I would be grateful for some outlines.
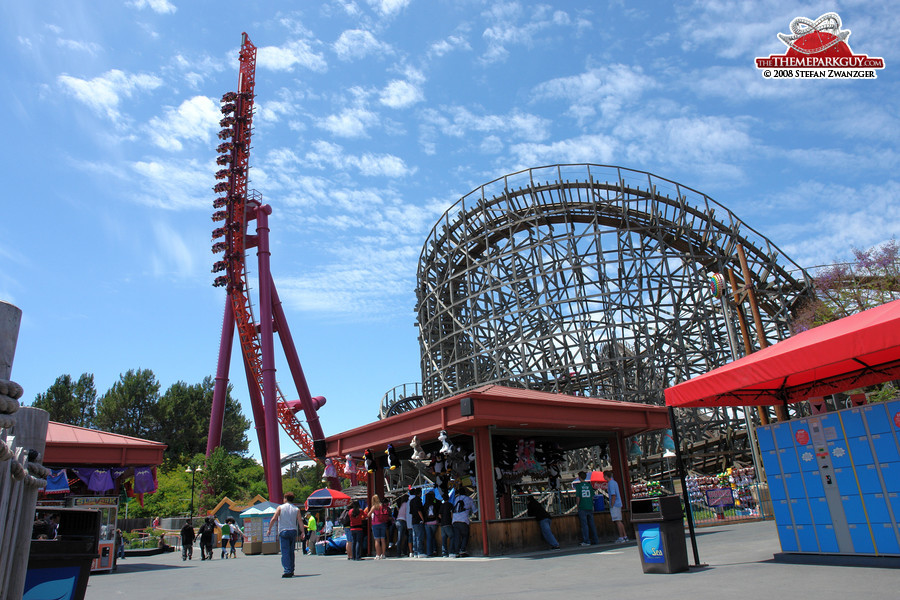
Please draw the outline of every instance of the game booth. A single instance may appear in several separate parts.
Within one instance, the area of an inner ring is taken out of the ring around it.
[[[91,566],[91,572],[114,570],[116,562],[116,534],[120,492],[140,496],[156,491],[156,467],[162,463],[166,445],[162,443],[59,423],[50,421],[48,429],[44,463],[51,471],[46,489],[40,495],[37,505],[43,513],[52,513],[56,508],[89,509],[99,513],[99,541],[98,554]]]
[[[365,459],[364,477],[369,499],[374,493],[383,498],[405,492],[396,479],[398,461],[404,470],[414,469],[413,483],[418,487],[429,488],[440,494],[441,478],[451,475],[434,475],[428,461],[414,458],[418,455],[451,461],[455,455],[469,465],[459,482],[473,491],[478,517],[470,527],[469,553],[487,556],[526,551],[546,546],[533,519],[525,515],[525,498],[538,490],[556,490],[544,495],[564,498],[553,517],[553,528],[560,543],[577,543],[580,529],[574,504],[565,504],[569,490],[560,489],[559,472],[564,451],[582,448],[599,448],[620,483],[626,512],[630,496],[626,438],[654,430],[671,428],[666,407],[559,394],[493,385],[485,385],[324,439],[329,460]],[[616,537],[616,531],[606,507],[593,514],[599,535]]]

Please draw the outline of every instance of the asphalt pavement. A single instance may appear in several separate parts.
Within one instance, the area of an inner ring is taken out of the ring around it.
[[[773,557],[780,552],[774,521],[727,525],[696,530],[700,566],[678,574],[644,574],[636,544],[591,546],[495,557],[400,559],[349,561],[340,556],[297,556],[296,577],[281,579],[280,555],[246,556],[225,560],[200,561],[197,551],[193,561],[183,562],[179,552],[122,561],[116,573],[92,575],[89,581],[86,600],[126,599],[131,600],[191,599],[276,600],[282,598],[358,598],[364,600],[419,597],[432,599],[513,598],[519,600],[531,598],[599,598],[619,600],[680,599],[704,600],[811,598],[818,600],[897,599],[898,571],[892,568],[811,565],[776,562]],[[689,562],[695,565],[690,540],[686,539]]]

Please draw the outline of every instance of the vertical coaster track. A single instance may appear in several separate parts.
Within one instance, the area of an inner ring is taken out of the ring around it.
[[[276,421],[309,458],[323,455],[316,442],[325,438],[316,411],[326,402],[324,397],[311,397],[269,269],[268,220],[272,208],[262,204],[260,194],[247,190],[254,99],[256,48],[244,32],[240,52],[239,91],[223,94],[219,137],[217,164],[223,167],[216,172],[215,192],[224,195],[214,199],[213,222],[224,221],[224,225],[213,230],[213,253],[224,253],[222,259],[215,262],[212,271],[226,273],[215,278],[213,285],[226,288],[227,295],[207,450],[208,456],[221,442],[230,355],[235,328],[238,334],[270,497],[273,501],[281,501],[280,456]],[[288,402],[275,381],[273,334],[277,330],[300,399]],[[255,247],[259,262],[259,325],[254,316],[246,265],[246,252]],[[304,411],[309,430],[294,416],[300,409]],[[257,235],[248,234],[249,222],[257,220]]]

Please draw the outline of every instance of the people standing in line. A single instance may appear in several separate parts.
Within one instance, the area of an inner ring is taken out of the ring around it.
[[[198,530],[200,539],[201,560],[212,560],[213,556],[212,551],[215,532],[215,528],[211,517],[207,516],[204,522]]]
[[[316,551],[315,546],[318,539],[318,524],[316,519],[312,512],[309,510],[306,514],[306,546],[310,555],[315,555]]]
[[[412,552],[414,558],[425,557],[425,523],[424,506],[420,496],[422,490],[413,488],[410,492],[409,509],[411,516],[411,520],[413,536],[412,544],[413,544]]]
[[[583,546],[595,545],[599,543],[596,526],[594,518],[594,490],[592,484],[588,481],[586,472],[580,471],[578,474],[578,479],[573,484],[578,502],[578,515],[580,523],[582,541],[580,545]]]
[[[425,520],[425,528],[426,546],[425,557],[431,557],[437,556],[437,550],[436,545],[439,522],[439,504],[436,499],[434,491],[427,492],[423,503]]]
[[[457,492],[454,504],[452,519],[453,527],[455,531],[455,552],[451,552],[458,557],[467,557],[468,553],[466,552],[468,542],[470,517],[475,511],[475,505],[473,500],[471,499],[469,490],[465,487],[460,487]]]
[[[345,546],[348,560],[353,560],[353,549],[352,536],[350,532],[350,512],[352,508],[352,505],[346,507],[342,512],[339,518],[339,521],[342,526],[344,535],[346,541]]]
[[[235,558],[236,558],[236,544],[243,539],[243,530],[237,525],[236,520],[232,517],[226,518],[226,523],[230,524],[230,531],[231,535],[229,541],[229,556]]]
[[[193,544],[196,536],[190,519],[187,519],[180,532],[182,548],[182,555],[183,561],[188,560],[192,560]]]
[[[375,559],[386,559],[385,555],[387,543],[387,527],[391,520],[390,511],[387,506],[382,503],[379,495],[372,495],[371,505],[366,512],[370,519],[372,527],[372,534],[374,541]]]
[[[607,482],[607,492],[609,495],[611,520],[616,524],[619,536],[615,542],[618,544],[629,542],[628,541],[622,517],[622,502],[621,493],[617,482],[615,481],[612,469],[608,469],[603,471]]]
[[[303,531],[304,527],[299,509],[293,504],[294,494],[289,492],[284,495],[284,503],[278,507],[269,523],[266,535],[270,535],[274,524],[278,522],[281,559],[283,571],[282,578],[290,578],[294,576],[295,566],[295,546],[298,533]]]
[[[363,531],[365,524],[366,512],[360,508],[358,502],[353,501],[349,512],[350,524],[350,538],[352,545],[352,558],[348,556],[351,560],[361,561],[364,552],[363,543]]]
[[[551,518],[549,514],[546,510],[533,496],[529,496],[526,503],[527,512],[528,516],[534,517],[538,523],[540,527],[542,535],[545,540],[550,546],[550,550],[557,550],[561,547],[552,532],[551,523]]]
[[[397,500],[396,519],[395,519],[397,534],[395,549],[397,558],[409,555],[410,548],[408,523],[409,513],[408,495],[404,494]]]
[[[443,500],[440,504],[439,513],[441,531],[442,551],[442,557],[456,558],[454,545],[455,535],[455,531],[452,524],[453,506],[448,494],[445,494]]]

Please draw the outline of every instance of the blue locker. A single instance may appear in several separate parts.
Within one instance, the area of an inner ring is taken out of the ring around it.
[[[870,436],[875,453],[876,462],[893,462],[900,461],[900,449],[894,436],[890,431],[885,433],[877,433]]]
[[[800,469],[795,450],[792,446],[787,448],[779,448],[778,452],[779,460],[781,464],[781,472],[785,474],[790,473],[799,473]]]
[[[756,430],[758,443],[760,451],[764,453],[770,450],[774,450],[775,448],[774,438],[770,427],[766,426],[767,427],[761,427]]]
[[[799,549],[793,525],[777,525],[778,534],[781,544],[782,550],[786,552],[795,552]]]
[[[896,522],[900,523],[900,492],[889,492],[887,495],[887,501],[893,513]]]
[[[768,483],[771,500],[774,502],[785,499],[787,498],[782,475],[771,475],[770,473]]]
[[[813,521],[817,525],[831,525],[833,521],[826,497],[809,498],[810,511]]]
[[[851,467],[852,463],[846,442],[842,439],[827,441],[827,448],[830,455],[832,464],[834,468],[843,467]]]
[[[841,425],[840,418],[837,413],[829,413],[821,416],[821,423],[826,441],[843,440],[843,429]]]
[[[839,548],[834,529],[832,525],[816,525],[816,531],[819,542],[820,552],[827,553],[835,553],[839,552]]]
[[[784,473],[783,477],[785,488],[788,498],[794,499],[805,498],[806,494],[803,482],[803,476],[799,473]]]
[[[777,423],[772,426],[772,431],[777,448],[780,449],[793,448],[794,444],[793,434],[791,429],[790,422],[780,422],[782,423]]]
[[[856,468],[856,473],[861,493],[864,497],[869,494],[880,493],[883,491],[876,467],[873,463],[866,465],[858,465]]]
[[[775,518],[777,524],[787,524],[792,523],[792,517],[789,506],[789,501],[786,499],[783,500],[773,501],[773,511]]]
[[[855,474],[851,467],[844,468],[834,468],[834,476],[841,495],[859,495],[860,493]]]
[[[766,472],[770,476],[773,474],[781,474],[781,467],[778,461],[778,452],[777,448],[772,450],[764,451],[761,457],[763,462],[763,466]]]
[[[862,413],[860,408],[855,408],[838,412],[843,426],[845,437],[850,438],[865,436],[867,433],[863,421]]]
[[[841,500],[846,518],[848,523],[855,524],[861,524],[865,525],[867,521],[863,507],[862,501],[858,495],[841,495]]]
[[[812,525],[813,523],[808,502],[805,498],[801,498],[797,499],[792,499],[789,501],[792,514],[793,514],[793,522],[795,526],[804,525]]]
[[[872,494],[864,494],[862,498],[868,519],[871,524],[890,523],[891,519],[889,514],[885,495],[881,493],[876,493]]]
[[[886,433],[891,431],[891,424],[885,407],[882,403],[868,405],[862,408],[862,412],[870,435],[878,433]]]
[[[900,544],[898,544],[897,531],[891,523],[876,523],[872,525],[872,533],[878,554],[900,554]]]
[[[874,554],[875,550],[871,533],[867,524],[850,523],[848,526],[850,531],[850,535],[853,543],[854,552],[859,553]]]
[[[819,544],[816,535],[815,527],[811,525],[801,525],[799,524],[795,526],[795,531],[797,536],[799,551],[804,552],[819,552]]]
[[[887,492],[900,492],[900,462],[888,462],[878,464],[885,486]],[[898,519],[900,523],[900,515],[897,515]]]
[[[818,469],[817,471],[804,471],[802,474],[806,490],[806,494],[810,499],[824,496],[825,492]]]
[[[897,400],[885,403],[885,408],[887,413],[887,417],[893,431],[899,435],[900,435],[900,400]]]
[[[869,437],[867,435],[848,438],[848,443],[852,458],[853,463],[858,467],[860,465],[869,465],[874,463],[874,459],[869,442]]]

